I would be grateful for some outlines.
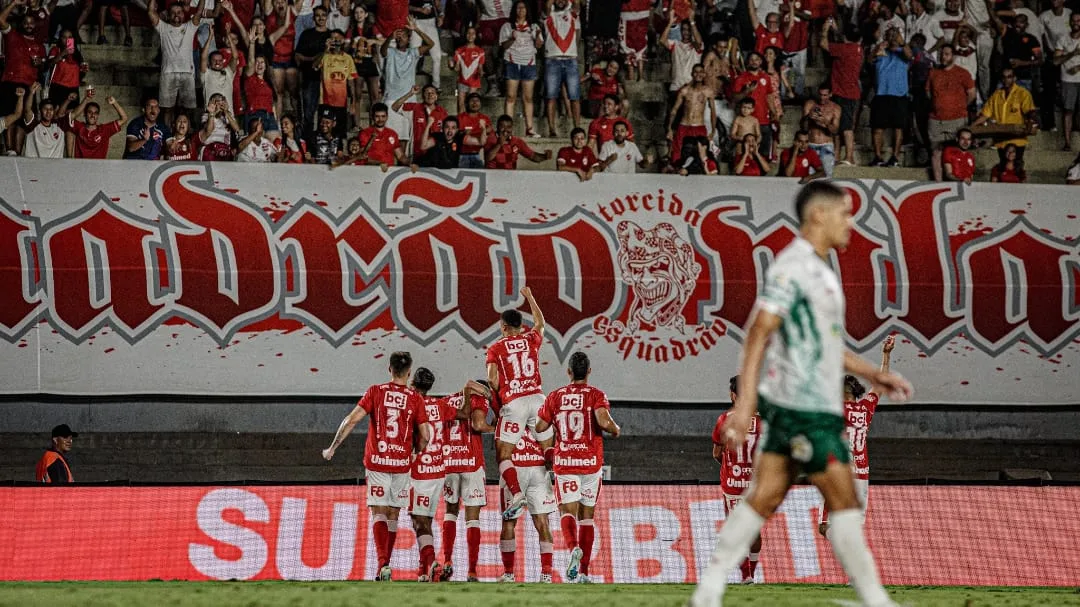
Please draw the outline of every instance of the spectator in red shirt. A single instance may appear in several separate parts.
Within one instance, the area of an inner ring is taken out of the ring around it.
[[[738,103],[742,98],[749,97],[754,100],[754,116],[760,125],[761,139],[760,144],[762,153],[768,155],[772,148],[772,128],[770,123],[769,96],[776,93],[772,79],[762,68],[764,59],[762,55],[756,52],[752,52],[747,61],[747,70],[737,76],[733,84],[735,95],[734,101]]]
[[[111,96],[107,97],[106,102],[117,112],[118,120],[99,125],[99,120],[101,109],[98,103],[91,101],[93,94],[92,89],[79,105],[69,113],[66,128],[74,136],[73,147],[69,147],[69,157],[80,158],[106,159],[111,138],[122,130],[128,119],[127,115],[122,106],[118,104],[115,98]],[[85,115],[85,122],[76,120],[80,115]]]
[[[412,123],[411,136],[413,144],[413,162],[419,164],[424,153],[419,143],[420,138],[426,127],[432,133],[442,132],[442,123],[449,115],[447,111],[438,104],[439,90],[431,84],[422,88],[418,85],[414,85],[406,94],[394,101],[391,109],[395,112],[411,112]],[[419,92],[422,102],[407,102],[407,100],[415,98]],[[431,126],[427,127],[430,121]]]
[[[21,89],[26,93],[32,84],[37,81],[40,67],[44,64],[45,50],[43,45],[35,41],[33,37],[37,21],[32,14],[26,13],[13,24],[9,22],[14,9],[26,4],[25,0],[12,0],[0,13],[0,31],[3,35],[3,51],[5,55],[3,75],[0,79],[0,115],[11,114],[17,102],[14,90]],[[7,148],[21,153],[25,132],[21,129],[8,129]],[[32,102],[27,97],[27,103]]]
[[[755,40],[754,51],[763,55],[766,48],[771,47],[784,48],[786,38],[791,32],[795,21],[789,19],[786,24],[786,31],[781,31],[780,26],[781,18],[779,13],[771,12],[766,15],[766,20],[764,25],[760,22],[754,0],[750,0],[747,4],[749,19],[754,32]]]
[[[826,175],[822,161],[815,150],[809,148],[809,133],[805,130],[799,130],[796,134],[791,147],[782,152],[780,158],[780,175],[788,177],[800,177],[800,185],[816,179],[826,177]]]
[[[992,168],[991,175],[991,182],[998,183],[1026,183],[1026,173],[1021,164],[1017,162],[1017,145],[1009,143],[1004,147],[1004,160]]]
[[[610,96],[623,100],[617,110],[623,115],[627,115],[629,110],[624,88],[620,74],[620,62],[616,59],[609,59],[603,67],[596,65],[582,79],[582,84],[588,84],[587,99],[585,110],[586,117],[597,118],[603,109],[603,102]]]
[[[71,31],[65,30],[61,33],[59,41],[49,52],[49,58],[46,64],[46,70],[51,69],[49,85],[49,96],[51,101],[58,106],[74,92],[76,104],[79,99],[79,84],[82,70],[83,58],[76,41]]]
[[[483,48],[477,45],[478,30],[476,26],[471,24],[466,27],[464,35],[465,44],[456,50],[448,61],[449,68],[458,72],[457,85],[457,113],[462,114],[465,109],[467,97],[470,93],[479,93],[482,83],[482,78],[486,61],[486,55]]]
[[[270,42],[273,46],[273,55],[270,67],[275,99],[273,109],[275,115],[282,115],[286,100],[290,108],[298,107],[299,91],[299,72],[294,56],[296,33],[295,23],[296,17],[295,9],[285,0],[263,0],[263,12],[265,16],[265,27]],[[264,119],[264,132],[277,131],[276,125],[272,130]],[[249,55],[249,64],[253,63],[253,57]]]
[[[390,109],[383,103],[378,103],[372,106],[371,115],[372,125],[361,131],[357,137],[361,147],[359,154],[353,154],[345,163],[361,161],[357,164],[364,164],[369,166],[378,165],[384,173],[392,166],[404,163],[404,153],[401,148],[398,133],[386,126]]]
[[[934,179],[940,182],[942,178],[942,152],[943,144],[968,122],[968,106],[975,101],[976,90],[974,80],[966,69],[955,64],[953,45],[945,44],[939,50],[940,65],[930,72],[926,85],[926,89],[930,97],[931,109],[928,122],[928,130],[931,142],[935,145],[932,156],[932,168]]]
[[[484,145],[488,141],[489,135],[494,132],[494,125],[489,117],[480,112],[482,101],[480,93],[470,93],[466,100],[467,112],[458,115],[460,129],[467,135],[484,143],[477,145],[463,143],[459,168],[467,168],[480,169],[486,166],[481,154]]]
[[[767,175],[771,168],[769,162],[761,152],[757,141],[757,137],[753,134],[747,134],[743,140],[743,152],[737,159],[734,165],[734,174],[741,176],[760,176]]]
[[[613,139],[613,130],[616,123],[620,121],[626,123],[628,130],[628,139],[633,141],[634,137],[632,128],[627,120],[619,115],[620,101],[616,95],[607,95],[603,101],[603,115],[595,119],[590,123],[588,133],[588,146],[594,146],[598,153],[605,143]]]
[[[854,136],[855,118],[861,99],[860,73],[863,63],[863,48],[859,43],[850,41],[857,39],[857,30],[848,22],[844,33],[837,27],[836,20],[828,18],[820,38],[820,47],[833,58],[830,78],[834,100],[841,108],[840,130],[845,148],[845,158],[840,164],[854,165]],[[846,13],[842,12],[840,21],[844,22]]]
[[[599,168],[599,162],[588,143],[585,131],[580,128],[575,128],[571,133],[572,146],[563,147],[559,150],[556,162],[558,171],[562,171],[574,173],[578,176],[580,181],[588,181]]]
[[[165,140],[161,158],[168,161],[177,160],[195,160],[196,141],[191,132],[191,123],[186,114],[179,114],[174,120],[172,127],[172,135]]]
[[[280,150],[276,162],[295,164],[312,163],[312,158],[308,151],[306,142],[300,137],[297,127],[297,119],[291,114],[287,114],[280,120],[280,137],[274,141],[274,146]]]
[[[962,181],[968,185],[972,183],[975,171],[975,161],[974,156],[970,149],[973,139],[972,131],[964,127],[957,134],[957,145],[946,148],[943,154],[943,159],[945,178],[950,181]]]
[[[409,0],[380,0],[375,6],[376,21],[375,25],[376,33],[382,37],[389,37],[396,31],[400,29],[406,29],[408,25],[409,9]]]
[[[485,168],[500,170],[513,170],[517,168],[518,155],[523,155],[532,162],[539,163],[551,159],[552,153],[548,150],[541,154],[533,150],[521,139],[513,135],[513,117],[504,114],[498,118],[496,125],[496,132],[490,136],[485,146]]]
[[[253,43],[248,50],[248,58],[242,88],[246,102],[247,113],[245,119],[258,118],[263,122],[263,129],[268,136],[273,138],[280,134],[276,118],[276,107],[281,99],[276,99],[275,89],[266,79],[268,67],[265,57],[257,56],[255,52],[256,47]]]

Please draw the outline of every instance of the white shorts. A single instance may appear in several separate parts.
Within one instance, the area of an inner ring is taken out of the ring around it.
[[[557,502],[547,475],[547,469],[542,466],[530,466],[528,467],[516,467],[519,484],[523,493],[526,497],[528,511],[533,515],[547,515],[557,510]],[[510,505],[513,496],[500,480],[502,508],[507,509]],[[520,517],[522,510],[515,518]]]
[[[542,394],[537,394],[517,398],[506,404],[500,410],[498,424],[496,431],[496,440],[516,445],[526,430],[532,430],[535,434],[535,428],[538,417],[538,413],[544,403],[546,397]],[[543,440],[538,434],[537,440]]]
[[[576,475],[572,474],[556,474],[556,489],[560,505],[578,502],[587,507],[595,507],[602,484],[602,470],[591,474]]]
[[[854,478],[854,484],[855,492],[860,505],[864,522],[867,511],[869,480],[865,479]],[[828,521],[828,514],[825,508],[822,506],[819,523],[824,523]]]
[[[389,473],[374,471],[366,471],[367,495],[367,507],[385,506],[395,508],[402,508],[408,506],[411,483],[411,477],[409,473]]]
[[[187,109],[192,109],[196,108],[195,83],[195,73],[169,73],[160,73],[158,102],[165,108],[181,107]]]
[[[723,498],[725,514],[726,518],[744,498],[743,494],[734,495],[725,493],[723,493]]]
[[[463,473],[450,473],[446,475],[444,486],[444,498],[447,504],[456,504],[460,502],[466,507],[481,507],[486,505],[485,471],[482,467],[471,472]]]
[[[440,493],[445,479],[427,479],[423,480],[411,479],[411,487],[409,497],[409,514],[419,516],[434,517],[438,506]]]

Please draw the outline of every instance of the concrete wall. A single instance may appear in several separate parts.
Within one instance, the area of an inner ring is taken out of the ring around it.
[[[9,400],[0,403],[0,432],[45,433],[56,424],[67,423],[77,431],[123,433],[139,432],[268,433],[332,433],[353,405],[353,401],[271,402],[196,402],[126,400],[113,402]],[[873,436],[884,438],[1047,440],[1080,440],[1080,409],[1005,410],[962,408],[943,410],[893,406],[882,408],[874,419]],[[704,436],[709,434],[720,409],[680,409],[667,405],[654,408],[622,407],[614,403],[614,414],[627,436]]]

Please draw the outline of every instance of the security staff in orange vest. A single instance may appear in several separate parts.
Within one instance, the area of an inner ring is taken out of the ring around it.
[[[79,436],[66,424],[61,424],[52,429],[52,445],[44,454],[37,464],[36,468],[35,477],[38,482],[50,484],[67,484],[73,482],[73,476],[64,455],[72,449],[73,438]]]

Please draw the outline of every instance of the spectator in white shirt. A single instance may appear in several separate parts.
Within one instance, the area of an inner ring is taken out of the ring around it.
[[[1041,72],[1042,94],[1038,101],[1041,118],[1041,128],[1049,132],[1057,129],[1055,113],[1061,88],[1061,70],[1054,60],[1054,53],[1063,39],[1069,35],[1069,22],[1072,12],[1064,6],[1064,0],[1051,0],[1050,7],[1039,15],[1038,22],[1043,29],[1042,47],[1045,58]]]
[[[654,156],[651,151],[644,157],[635,143],[627,140],[629,130],[626,122],[620,120],[613,128],[613,139],[605,143],[601,148],[599,157],[601,162],[599,171],[621,174],[634,174],[638,168],[645,169],[654,162]]]
[[[46,99],[40,102],[39,112],[35,114],[32,101],[25,103],[22,128],[27,132],[23,150],[23,156],[29,158],[63,158],[66,146],[64,133],[60,126],[54,120],[56,113],[56,108],[50,100]],[[29,92],[31,100],[40,88],[38,83],[34,83]]]
[[[234,80],[238,63],[238,50],[235,44],[235,39],[231,36],[227,36],[230,60],[226,62],[223,54],[217,50],[210,51],[211,46],[207,44],[202,47],[200,54],[200,72],[204,90],[203,94],[204,98],[208,99],[215,94],[222,94],[229,112],[236,112],[232,106]],[[211,36],[213,33],[213,26],[211,26]]]
[[[941,26],[940,18],[927,12],[924,4],[930,0],[911,0],[909,10],[906,16],[905,23],[908,39],[918,33],[923,34],[926,40],[924,47],[927,52],[933,54],[943,45],[952,41],[947,40]]]
[[[195,69],[193,52],[196,33],[201,20],[205,5],[205,0],[200,0],[191,19],[187,19],[184,3],[177,1],[168,6],[167,20],[160,19],[157,8],[157,0],[149,0],[147,11],[150,22],[160,36],[162,58],[158,98],[166,123],[172,123],[173,109],[177,106],[189,111],[196,109],[195,84]]]
[[[248,135],[239,142],[236,162],[249,162],[266,163],[275,161],[278,150],[270,139],[265,137],[261,121],[257,118],[248,121]]]

